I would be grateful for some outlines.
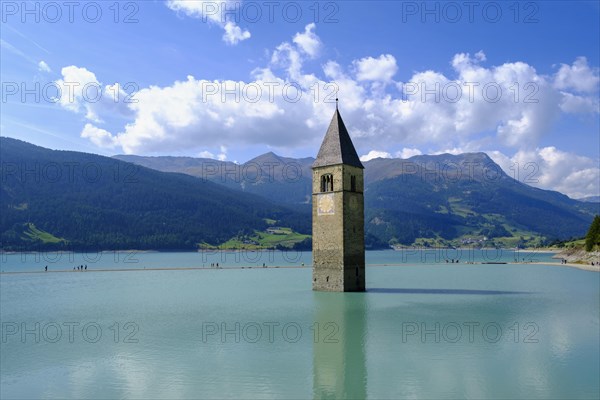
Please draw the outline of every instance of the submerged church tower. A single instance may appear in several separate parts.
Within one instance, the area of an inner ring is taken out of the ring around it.
[[[312,209],[313,229],[313,290],[322,291],[354,292],[365,291],[364,209],[363,188],[363,167],[336,105],[336,109],[316,159],[312,167],[313,171]]]

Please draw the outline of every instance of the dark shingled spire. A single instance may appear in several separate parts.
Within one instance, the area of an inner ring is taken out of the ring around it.
[[[336,106],[336,109],[316,159],[311,168],[340,164],[344,164],[360,168],[364,168],[357,154],[347,130],[341,117],[339,111]]]

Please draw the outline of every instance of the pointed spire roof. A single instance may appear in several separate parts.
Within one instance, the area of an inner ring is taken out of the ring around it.
[[[312,166],[312,168],[320,167],[339,164],[344,164],[360,168],[364,168],[358,156],[338,109],[336,103],[336,110],[331,121],[315,161]]]

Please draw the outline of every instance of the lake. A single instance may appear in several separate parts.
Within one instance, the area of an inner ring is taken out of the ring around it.
[[[0,399],[19,398],[465,398],[600,398],[600,350],[599,345],[600,277],[598,273],[558,266],[551,253],[478,250],[416,250],[367,252],[367,293],[320,293],[311,291],[310,252],[237,252],[171,253],[136,252],[19,254],[1,254],[0,317],[2,323]],[[88,265],[88,272],[72,272],[73,265]],[[546,264],[509,264],[522,259]],[[63,273],[43,273],[46,264],[50,271],[70,271]],[[460,263],[445,263],[456,258]]]

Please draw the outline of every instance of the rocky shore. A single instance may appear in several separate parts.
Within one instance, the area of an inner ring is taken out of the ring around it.
[[[569,264],[574,264],[589,267],[584,269],[598,271],[600,272],[600,251],[587,252],[583,249],[579,248],[572,248],[570,249],[565,249],[558,253],[553,256],[553,258],[558,259],[564,259]]]

